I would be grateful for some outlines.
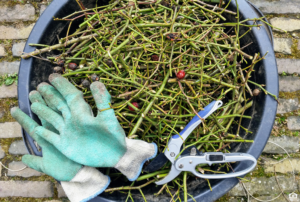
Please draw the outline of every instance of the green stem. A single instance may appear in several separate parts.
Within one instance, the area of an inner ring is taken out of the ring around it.
[[[187,197],[187,172],[185,171],[183,175],[183,181],[184,195],[184,202],[187,202],[188,198]]]
[[[144,118],[143,117],[143,116],[147,116],[149,111],[154,103],[154,102],[156,99],[157,98],[152,98],[152,99],[145,110],[144,111],[140,117],[135,125],[135,126],[131,132],[128,136],[129,137],[135,134],[137,130],[140,126]],[[161,86],[160,87],[158,91],[157,91],[155,95],[159,95],[163,90],[166,84],[169,77],[170,72],[166,72],[168,73],[166,74]]]

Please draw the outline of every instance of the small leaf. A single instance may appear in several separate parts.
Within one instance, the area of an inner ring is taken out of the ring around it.
[[[6,86],[12,85],[14,81],[15,80],[10,77],[6,79],[4,83]]]

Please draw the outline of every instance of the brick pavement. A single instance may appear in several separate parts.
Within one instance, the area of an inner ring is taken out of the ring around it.
[[[289,152],[292,157],[290,161],[286,159],[280,162],[286,155],[282,149],[272,143],[268,143],[264,150],[263,154],[259,159],[257,168],[251,173],[246,176],[252,182],[246,182],[245,184],[251,194],[261,200],[269,200],[276,197],[280,192],[278,185],[274,177],[274,164],[276,169],[278,180],[287,198],[289,193],[294,192],[298,194],[300,189],[299,172],[300,161],[299,144],[300,119],[299,115],[300,109],[298,93],[300,90],[300,81],[299,77],[300,69],[300,58],[298,53],[300,52],[300,39],[299,35],[300,27],[300,0],[279,0],[275,1],[263,0],[249,0],[253,3],[265,14],[272,25],[280,29],[273,28],[274,42],[274,49],[277,57],[278,73],[280,77],[279,84],[280,96],[276,119],[271,136],[269,140],[280,145]],[[243,201],[247,201],[246,194],[240,183],[219,201],[224,200],[232,202]],[[281,196],[273,201],[277,202],[286,201],[285,197]],[[293,170],[291,164],[293,165],[296,175],[295,182],[292,174]],[[288,31],[286,35],[281,29]],[[250,201],[258,201],[250,197]]]
[[[280,104],[278,108],[278,112],[270,140],[282,145],[293,157],[291,161],[296,168],[297,176],[295,184],[291,178],[291,168],[287,159],[277,165],[279,180],[284,187],[284,192],[290,192],[295,191],[299,194],[300,182],[298,179],[300,162],[299,147],[300,115],[299,117],[300,107],[299,101],[300,97],[300,79],[298,75],[300,72],[300,33],[300,0],[279,0],[275,1],[265,0],[249,0],[260,8],[267,16],[271,23],[279,28],[285,29],[290,33],[284,34],[279,30],[274,30],[275,42],[274,49],[277,54],[278,72],[280,76]],[[0,58],[2,59],[0,63],[0,75],[7,74],[17,73],[21,54],[23,50],[26,40],[35,22],[48,5],[48,1],[34,0],[29,1],[21,1],[13,7],[8,7],[3,4],[0,7]],[[28,168],[22,171],[14,173],[8,171],[0,168],[0,202],[9,198],[19,197],[28,198],[28,201],[37,201],[59,202],[65,200],[65,195],[61,187],[52,178],[46,177],[40,173]],[[259,199],[269,199],[279,193],[274,177],[270,178],[263,176],[272,173],[273,165],[270,165],[277,159],[281,159],[283,151],[279,148],[270,143],[268,143],[262,156],[260,163],[255,171],[247,176],[252,179],[252,183],[246,183],[246,185]],[[23,165],[20,161],[20,156],[26,152],[21,137],[21,129],[17,122],[4,122],[0,126],[0,158],[7,167],[14,169],[20,169]],[[232,202],[244,199],[245,194],[239,184],[234,189],[229,192],[224,198]],[[9,87],[3,86],[0,87],[0,99],[17,97],[17,88],[15,84]],[[274,201],[284,201],[283,196]]]
[[[40,15],[46,8],[50,1],[44,0],[33,0],[29,1],[18,1],[19,3],[12,7],[6,5],[5,1],[0,1],[0,75],[18,73],[20,61],[20,56],[22,53],[27,39],[36,21]],[[68,201],[60,185],[52,178],[34,170],[29,168],[18,172],[12,172],[0,167],[0,202],[5,201],[18,201],[22,198],[22,201],[38,201],[57,202]],[[17,170],[23,168],[24,164],[20,161],[23,154],[27,154],[27,151],[21,137],[21,126],[16,122],[8,122],[4,121],[0,122],[0,159],[8,168]],[[5,99],[10,98],[6,102],[17,97],[17,87],[15,84],[11,86],[0,86],[0,99]],[[2,111],[0,105],[0,117],[6,116],[10,113],[9,109]]]

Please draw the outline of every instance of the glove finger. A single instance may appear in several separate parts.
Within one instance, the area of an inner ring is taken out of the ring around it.
[[[51,131],[46,129],[43,127],[40,126],[36,128],[35,133],[37,135],[41,138],[46,140],[54,146],[59,150],[60,144],[60,136],[57,134]]]
[[[38,91],[34,90],[32,91],[31,91],[29,95],[29,100],[30,98],[31,103],[37,102],[45,105],[49,107],[53,110],[59,113],[59,112],[56,107],[57,106],[51,106],[51,104],[46,103],[46,99],[42,97],[41,93]],[[41,82],[40,86],[42,84]],[[39,85],[38,86],[39,88]]]
[[[96,103],[98,109],[101,110],[105,109],[110,108],[110,106],[109,104],[111,100],[111,96],[107,90],[104,84],[100,82],[93,82],[90,87],[92,93]]]
[[[38,103],[42,104],[46,106],[46,104],[40,93],[37,91],[31,91],[29,95],[29,100],[30,98],[31,103]],[[53,125],[48,122],[44,119],[40,117],[38,118],[41,120],[42,126],[49,130],[58,134],[59,132],[55,129]]]
[[[11,109],[11,114],[24,129],[39,145],[43,147],[44,146],[48,143],[42,138],[38,136],[35,132],[38,127],[39,127],[43,128],[40,126],[26,114],[17,107],[15,107]]]
[[[31,155],[24,155],[22,158],[22,162],[29,167],[40,172],[44,172],[43,169],[43,164],[42,157],[35,156]]]
[[[45,105],[46,105],[45,101],[44,100],[39,92],[35,90],[31,91],[29,94],[29,98],[32,104],[33,103],[37,102]]]
[[[66,79],[59,74],[54,74],[49,75],[49,80],[54,87],[58,90],[66,101],[72,113],[83,115],[90,115],[90,109],[88,104],[84,100],[82,92],[80,91]]]
[[[65,118],[70,116],[71,115],[70,110],[66,102],[66,101],[60,93],[52,86],[47,83],[43,82],[44,83],[39,84],[37,88],[38,92],[42,95],[49,107],[55,111],[60,112]]]
[[[64,125],[64,121],[62,117],[57,113],[48,107],[42,104],[36,102],[31,105],[31,110],[38,116],[45,120],[51,124],[59,131],[61,130]]]
[[[11,114],[14,119],[23,127],[25,131],[29,134],[36,140],[34,133],[35,128],[39,126],[37,123],[21,110],[17,107],[15,107],[11,109]]]

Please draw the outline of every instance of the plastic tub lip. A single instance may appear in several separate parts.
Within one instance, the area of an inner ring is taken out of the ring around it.
[[[264,14],[259,10],[257,6],[256,6],[251,2],[248,0],[246,0],[248,4],[254,8],[257,13],[259,17],[264,17],[263,20],[268,23],[269,23],[267,19],[268,18],[265,18]],[[274,46],[274,41],[272,29],[270,26],[266,25],[266,26],[268,29],[266,30],[269,37],[272,43],[272,46]]]
[[[262,61],[266,72],[269,72],[266,75],[266,90],[274,94],[278,97],[279,89],[277,67],[275,56],[273,48],[273,38],[269,39],[269,30],[266,30],[264,26],[261,26],[260,29],[253,28],[253,33],[255,37],[259,44],[261,44],[259,48],[260,50],[259,52],[263,55],[268,52],[266,59]],[[267,96],[265,104],[264,112],[261,119],[273,124],[269,124],[272,127],[265,127],[265,124],[262,124],[258,127],[257,134],[254,140],[255,142],[250,148],[247,153],[253,155],[257,160],[262,152],[264,147],[267,142],[272,129],[276,114],[277,103],[271,96]],[[237,178],[231,178],[229,179],[225,179],[218,183],[213,187],[212,186],[213,192],[207,190],[196,197],[195,196],[196,201],[214,201],[224,195],[220,193],[229,191],[239,182]],[[253,18],[253,14],[257,12],[252,9],[253,7],[245,1],[238,1],[240,12],[245,18]],[[235,168],[241,170],[247,166],[247,162],[242,162]],[[235,1],[231,2],[235,5]],[[276,67],[276,71],[274,71],[274,67]]]
[[[267,73],[266,76],[266,90],[278,96],[279,89],[278,78],[277,67],[271,40],[269,39],[268,31],[263,26],[259,29],[253,27],[253,34],[260,45],[259,52],[263,54],[269,52],[265,60],[262,61],[264,67]],[[262,122],[269,124],[260,124],[258,127],[257,134],[254,140],[255,142],[250,148],[247,153],[251,154],[258,159],[269,137],[276,114],[277,103],[271,96],[266,97],[265,107],[262,116]],[[56,15],[63,6],[71,0],[54,0],[47,8],[41,16],[34,27],[26,43],[24,52],[29,52],[34,51],[35,47],[30,47],[28,43],[39,43],[49,23],[53,20],[52,17]],[[32,69],[33,59],[31,58],[26,60],[22,59],[20,64],[19,75],[18,90],[19,106],[21,110],[31,117],[33,117],[33,114],[30,109],[29,93],[29,89],[31,77],[30,73]],[[203,201],[208,202],[216,200],[233,188],[239,181],[235,178],[222,180],[213,186],[213,192],[206,190],[197,196],[193,197],[198,201]],[[238,0],[240,10],[240,14],[247,18],[259,17],[257,11],[254,11],[252,7],[244,0]],[[29,153],[35,153],[37,156],[42,154],[36,149],[31,137],[23,131],[23,139]],[[89,201],[92,202],[106,202],[113,201],[101,197],[97,197]],[[235,168],[243,170],[246,165],[247,167],[247,162],[242,162]],[[235,1],[231,1],[232,5],[236,7]]]
[[[41,39],[48,25],[53,19],[52,17],[56,15],[57,12],[59,12],[60,8],[71,0],[54,0],[47,8],[42,14],[36,23],[32,30],[28,39],[27,39],[25,47],[23,52],[27,52],[26,53],[34,51],[36,48],[29,46],[29,43],[33,43],[38,44]],[[29,93],[29,89],[31,77],[30,73],[32,69],[33,60],[34,59],[30,58],[25,60],[21,58],[21,61],[18,76],[18,96],[19,108],[25,113],[31,117],[33,117],[33,113],[30,109]],[[34,153],[37,155],[42,156],[42,152],[37,150],[32,138],[22,129],[22,134],[23,140],[26,146],[28,153]],[[30,144],[30,149],[29,147]]]

